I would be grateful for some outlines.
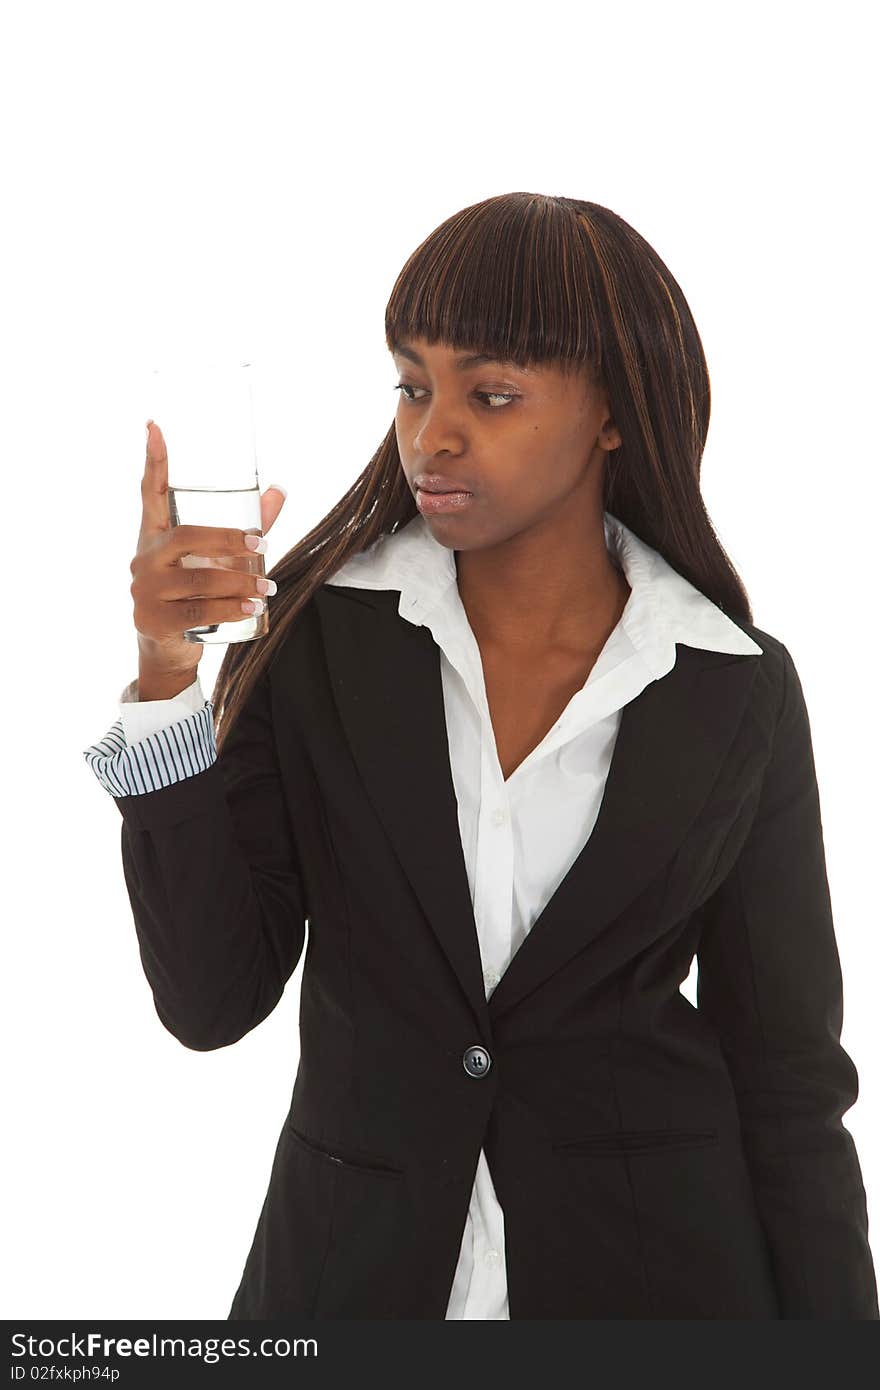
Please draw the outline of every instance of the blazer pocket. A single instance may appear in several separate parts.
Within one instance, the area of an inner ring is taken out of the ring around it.
[[[600,1154],[625,1155],[666,1152],[671,1150],[696,1148],[717,1145],[719,1141],[718,1130],[714,1128],[694,1129],[668,1128],[664,1129],[639,1129],[604,1131],[554,1143],[553,1149]]]
[[[402,1176],[403,1169],[390,1165],[382,1160],[369,1156],[348,1154],[337,1145],[330,1147],[297,1130],[291,1122],[287,1121],[285,1128],[292,1139],[308,1151],[325,1160],[346,1169],[373,1175],[388,1176]]]

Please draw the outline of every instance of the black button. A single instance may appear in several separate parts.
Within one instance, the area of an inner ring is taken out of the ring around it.
[[[463,1064],[466,1071],[469,1075],[477,1077],[485,1075],[491,1064],[490,1054],[481,1046],[475,1045],[466,1049],[463,1056]]]

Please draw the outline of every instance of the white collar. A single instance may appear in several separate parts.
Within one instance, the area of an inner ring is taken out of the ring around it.
[[[676,642],[706,650],[739,654],[762,654],[762,648],[706,596],[669,565],[665,559],[610,512],[604,512],[606,544],[627,578],[631,591],[620,625],[657,680],[674,666]],[[457,579],[453,550],[436,541],[425,518],[419,513],[396,532],[383,535],[366,550],[349,558],[326,582],[330,585],[400,591],[399,615],[415,625],[428,625],[431,614]]]

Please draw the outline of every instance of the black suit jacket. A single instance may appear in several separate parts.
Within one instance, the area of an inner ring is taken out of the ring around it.
[[[593,833],[486,1001],[449,761],[438,650],[430,633],[399,618],[397,592],[323,587],[303,610],[251,697],[218,762],[190,779],[145,795],[120,797],[122,859],[144,968],[161,1022],[187,1047],[205,1051],[234,1043],[271,1013],[306,944],[300,1007],[301,1056],[268,1187],[229,1318],[444,1318],[481,1145],[504,1211],[510,1318],[878,1319],[878,1306],[860,1162],[842,1116],[858,1096],[857,1070],[841,1045],[842,987],[829,895],[809,722],[798,674],[783,643],[746,622],[763,655],[729,655],[679,645],[674,669],[625,706],[603,800]],[[698,955],[698,1009],[678,988]],[[484,1048],[490,1065],[475,1076],[463,1064],[471,1046]]]

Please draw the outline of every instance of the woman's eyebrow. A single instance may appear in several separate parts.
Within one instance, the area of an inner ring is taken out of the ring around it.
[[[528,368],[523,367],[511,359],[506,359],[483,353],[458,356],[455,360],[456,369],[464,370],[476,366],[490,364],[512,367],[519,371],[528,372]],[[403,357],[420,366],[425,366],[424,361],[420,355],[412,349],[402,345],[397,345],[392,350],[392,355]]]

